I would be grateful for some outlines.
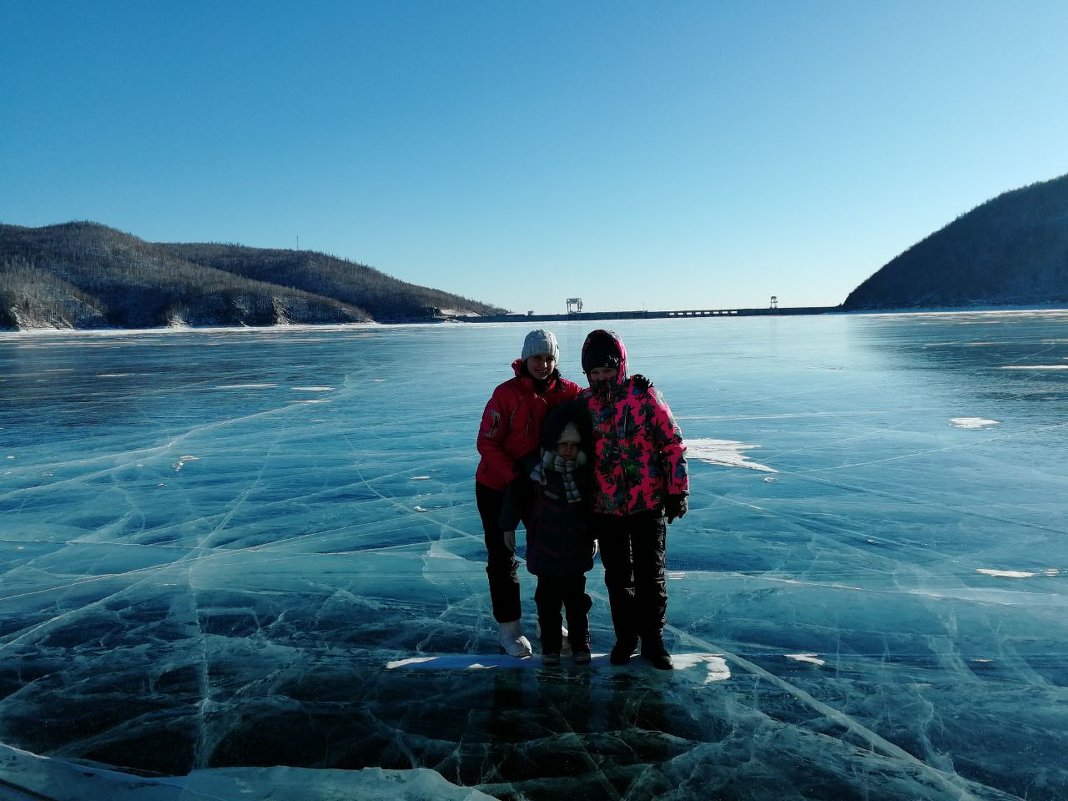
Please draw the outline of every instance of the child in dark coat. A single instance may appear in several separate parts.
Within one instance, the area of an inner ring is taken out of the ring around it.
[[[535,595],[541,638],[543,664],[559,665],[563,642],[561,605],[567,619],[567,636],[574,662],[587,665],[591,660],[588,614],[593,602],[586,592],[586,574],[593,566],[595,544],[588,527],[590,475],[587,455],[592,439],[585,407],[569,404],[551,412],[543,430],[541,456],[526,476],[520,476],[509,486],[500,522],[502,530],[514,530],[521,519],[526,525],[526,565],[538,579]]]

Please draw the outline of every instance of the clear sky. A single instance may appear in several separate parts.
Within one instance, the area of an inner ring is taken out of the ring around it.
[[[1068,173],[1068,2],[960,0],[769,0],[718,2],[471,0],[0,0],[0,223],[30,226],[90,219],[155,242],[219,242],[320,251],[376,267],[389,275],[519,311],[564,312],[566,297],[582,297],[585,310],[763,307],[776,294],[780,306],[833,305],[893,257],[960,215],[1002,192]]]

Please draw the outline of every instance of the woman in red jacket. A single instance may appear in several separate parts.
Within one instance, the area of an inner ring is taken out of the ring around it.
[[[550,409],[576,397],[582,389],[577,384],[562,377],[557,368],[559,349],[555,336],[547,330],[537,329],[526,336],[520,358],[512,363],[514,377],[496,387],[484,411],[477,440],[477,449],[481,457],[476,472],[476,501],[483,526],[488,557],[487,570],[493,614],[499,625],[501,646],[512,656],[525,657],[531,654],[530,643],[522,633],[520,596],[514,532],[502,531],[499,521],[507,487],[518,474],[521,460],[538,451],[543,424]]]

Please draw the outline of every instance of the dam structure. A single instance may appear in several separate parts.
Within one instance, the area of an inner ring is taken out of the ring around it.
[[[544,314],[535,314],[531,312],[524,314],[509,313],[496,315],[466,315],[450,316],[449,319],[459,322],[477,323],[482,322],[525,322],[603,320],[620,319],[686,319],[730,317],[810,315],[831,313],[842,311],[840,306],[814,307],[779,307],[775,305],[764,308],[734,308],[700,309],[604,311],[589,312],[572,310],[574,305],[569,302],[567,312]]]

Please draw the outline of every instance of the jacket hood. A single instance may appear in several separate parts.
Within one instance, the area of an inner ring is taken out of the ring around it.
[[[587,335],[581,350],[581,360],[583,372],[588,376],[589,372],[597,367],[610,366],[615,366],[617,370],[615,384],[623,384],[627,379],[627,357],[625,345],[615,332],[603,329],[597,329]]]

